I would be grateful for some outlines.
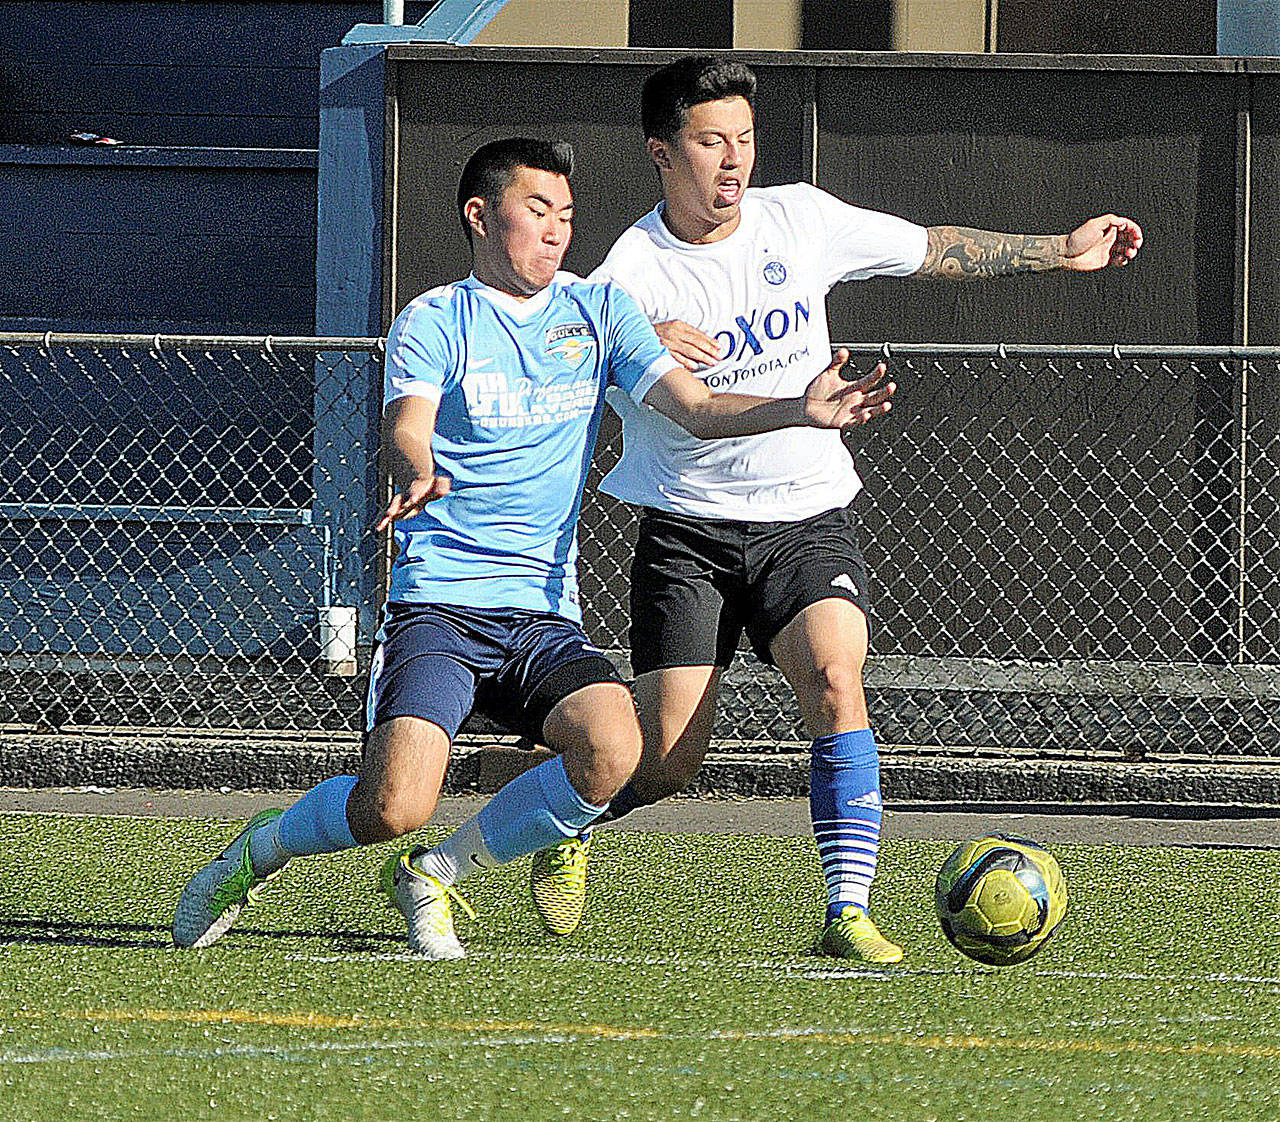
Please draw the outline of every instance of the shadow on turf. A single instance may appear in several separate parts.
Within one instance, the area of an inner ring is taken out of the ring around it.
[[[172,946],[172,938],[168,927],[159,925],[98,922],[81,922],[59,919],[0,917],[0,945],[7,944],[67,945],[78,946],[155,948]],[[164,936],[159,938],[143,935]]]
[[[170,949],[174,946],[169,925],[102,922],[82,922],[63,919],[0,916],[0,945],[18,944]],[[385,933],[347,931],[236,928],[230,938],[290,939],[295,938],[322,939],[327,947],[341,953],[375,952],[384,950],[388,944],[403,944],[404,936]]]

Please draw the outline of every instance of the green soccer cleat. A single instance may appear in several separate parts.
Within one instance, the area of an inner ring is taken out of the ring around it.
[[[838,917],[827,926],[822,936],[822,948],[824,953],[836,957],[883,965],[899,963],[904,958],[902,949],[884,938],[866,912],[856,905],[846,905]]]
[[[249,853],[249,837],[257,828],[280,817],[282,810],[272,809],[256,814],[220,854],[189,880],[179,899],[173,924],[173,939],[176,946],[184,948],[203,948],[215,942],[230,929],[246,905],[256,902],[261,886],[279,873],[260,878],[254,874]]]
[[[580,924],[585,904],[588,857],[591,837],[590,833],[571,837],[560,843],[535,853],[531,859],[530,886],[536,909],[547,931],[561,937],[571,935]]]
[[[378,885],[390,904],[402,913],[407,924],[409,950],[429,960],[452,960],[464,958],[466,953],[454,930],[450,902],[451,897],[469,918],[475,920],[475,912],[454,887],[445,885],[435,877],[425,873],[412,864],[412,857],[425,850],[421,846],[391,855],[383,864]]]

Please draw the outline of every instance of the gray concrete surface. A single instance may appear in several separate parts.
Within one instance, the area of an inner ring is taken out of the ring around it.
[[[1027,834],[1047,845],[1063,843],[1214,847],[1280,848],[1280,808],[1211,807],[1156,805],[1104,806],[993,805],[975,806],[905,804],[886,808],[885,836],[951,840],[997,831]],[[263,809],[290,805],[299,792],[180,791],[127,788],[80,787],[45,789],[0,788],[0,813],[180,817],[242,820]],[[672,833],[723,833],[805,837],[810,833],[807,798],[672,798],[654,807],[642,808],[611,828]],[[479,811],[485,796],[444,797],[432,824],[454,826]]]
[[[1060,804],[1064,806],[1166,804],[1280,807],[1280,759],[1217,758],[1194,760],[1077,760],[981,755],[966,756],[922,750],[910,752],[889,750],[881,755],[880,774],[886,801],[893,803],[976,805]],[[123,788],[284,791],[306,789],[332,775],[350,772],[359,766],[359,744],[351,737],[281,739],[280,735],[135,735],[107,733],[36,734],[0,729],[0,787],[39,788],[93,786]],[[701,796],[761,798],[802,798],[808,791],[809,753],[802,745],[789,752],[742,751],[720,741],[708,755],[689,792]],[[504,744],[456,744],[444,784],[448,795],[465,795],[494,790],[511,775],[542,757]]]

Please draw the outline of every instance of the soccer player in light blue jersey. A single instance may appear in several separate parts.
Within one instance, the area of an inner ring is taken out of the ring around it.
[[[377,528],[395,527],[397,557],[370,673],[364,753],[359,775],[332,777],[284,811],[263,811],[187,883],[178,903],[172,936],[180,947],[204,947],[221,938],[262,885],[293,858],[398,838],[425,825],[435,808],[456,731],[474,708],[559,754],[511,781],[474,817],[433,850],[417,847],[394,854],[382,867],[381,888],[406,918],[410,949],[432,959],[463,958],[449,904],[464,877],[570,838],[600,815],[637,766],[642,741],[633,701],[612,664],[584,635],[577,597],[576,530],[584,484],[608,387],[702,439],[755,433],[791,426],[845,429],[887,411],[893,384],[882,384],[883,367],[855,382],[843,378],[844,351],[795,398],[715,394],[671,357],[631,298],[613,284],[590,284],[559,270],[572,230],[571,149],[565,144],[516,138],[487,144],[467,162],[458,189],[459,214],[473,251],[473,274],[414,299],[398,317],[388,337],[382,437],[396,491]]]

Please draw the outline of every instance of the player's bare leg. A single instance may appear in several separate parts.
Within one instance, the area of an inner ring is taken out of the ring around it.
[[[552,708],[543,725],[543,742],[563,757],[565,772],[576,791],[587,801],[600,805],[608,803],[634,773],[641,756],[641,738],[634,705],[626,686],[611,683],[594,683],[571,693]]]
[[[709,746],[714,724],[722,670],[711,665],[661,669],[637,676],[634,686],[643,739],[641,761],[629,785],[636,795],[638,805],[648,805],[684,790],[697,774]]]
[[[861,679],[868,650],[868,626],[865,614],[849,600],[833,597],[808,606],[783,627],[771,642],[770,651],[776,664],[794,691],[806,731],[811,738],[869,725],[868,711]]]
[[[394,718],[377,726],[369,735],[358,781],[347,801],[347,817],[352,834],[361,845],[391,840],[424,826],[434,812],[450,753],[449,737],[437,724],[416,717],[404,716]]]
[[[450,741],[444,730],[431,721],[404,715],[379,724],[368,737],[359,781],[348,799],[347,813],[352,835],[363,844],[391,840],[423,827],[435,810],[450,752]],[[437,879],[424,874],[410,864],[406,854],[394,854],[382,865],[378,884],[387,899],[406,919],[409,948],[431,960],[464,958],[465,952],[454,931],[450,895],[471,915],[465,902]]]
[[[878,753],[869,722],[862,677],[868,644],[868,623],[861,609],[844,598],[829,598],[807,606],[779,632],[770,645],[774,660],[794,690],[807,731],[813,737],[810,791],[811,815],[829,896],[823,944],[828,954],[889,964],[901,960],[902,950],[882,937],[869,918],[869,897],[878,851],[882,812],[878,772]]]

